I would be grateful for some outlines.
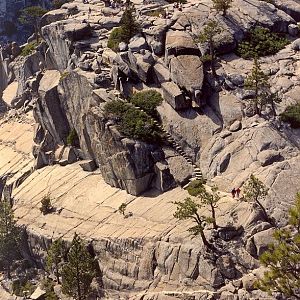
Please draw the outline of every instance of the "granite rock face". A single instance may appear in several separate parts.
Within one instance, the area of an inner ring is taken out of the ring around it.
[[[38,124],[40,124],[40,130],[36,132],[35,142],[40,145],[35,148],[35,156],[48,154],[48,157],[53,157],[57,149],[66,144],[68,136],[71,130],[75,130],[79,139],[80,147],[83,153],[84,159],[93,159],[100,168],[106,182],[113,186],[124,189],[129,193],[136,195],[148,189],[154,176],[154,161],[151,154],[155,147],[142,142],[137,142],[123,137],[117,130],[115,126],[108,124],[99,105],[101,102],[99,98],[93,94],[91,87],[85,78],[75,73],[70,73],[63,79],[58,71],[46,71],[40,84],[39,93],[39,98],[36,104],[35,113],[35,117]],[[43,162],[46,165],[50,164],[51,160]]]

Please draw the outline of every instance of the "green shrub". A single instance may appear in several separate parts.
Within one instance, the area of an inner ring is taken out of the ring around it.
[[[152,118],[145,113],[133,107],[127,103],[121,101],[113,100],[115,101],[108,102],[105,106],[105,114],[109,117],[114,117],[119,125],[119,129],[121,133],[128,137],[148,142],[161,142],[161,133],[155,125]]]
[[[35,41],[30,43],[29,43],[26,45],[25,45],[20,54],[20,55],[24,57],[29,55],[33,53],[36,49],[36,48],[38,45],[39,44]]]
[[[61,72],[60,80],[62,80],[68,76],[69,74],[69,72],[65,71],[62,73]]]
[[[289,42],[285,37],[281,37],[279,34],[270,32],[270,30],[265,28],[260,27],[256,27],[248,33],[243,41],[238,45],[237,52],[238,55],[245,59],[251,59],[255,57],[259,57],[276,54],[279,50],[283,49]]]
[[[144,113],[139,110],[134,108],[130,108],[123,116],[120,126],[121,132],[125,135],[134,139],[138,139],[149,142],[155,142],[160,140],[160,136],[157,131],[152,119]]]
[[[123,42],[124,40],[124,36],[122,27],[117,27],[112,30],[109,37],[107,46],[114,51],[117,52],[119,51],[119,43]]]
[[[199,195],[199,191],[203,190],[204,186],[203,185],[207,182],[203,179],[201,180],[195,180],[190,182],[187,188],[188,193],[192,196],[197,196]]]
[[[76,129],[72,129],[69,133],[67,137],[67,145],[70,146],[74,146],[78,145],[79,141],[79,139],[76,131],[74,130]]]
[[[123,42],[128,43],[131,38],[140,31],[140,25],[136,22],[135,18],[134,13],[135,10],[133,4],[128,4],[130,5],[127,5],[125,10],[120,21],[121,26],[112,30],[109,37],[107,46],[114,51],[117,52],[119,51],[119,43]]]
[[[122,203],[119,207],[118,209],[119,213],[123,215],[124,217],[125,215],[125,213],[127,205],[126,203]]]
[[[12,286],[13,294],[17,296],[23,297],[25,293],[28,296],[30,296],[34,291],[36,287],[29,281],[27,279],[23,281],[19,280],[17,280],[12,283]]]
[[[156,107],[162,103],[163,99],[160,93],[154,90],[145,90],[147,91],[138,92],[134,94],[130,100],[133,104],[140,107],[147,113],[152,116],[156,116],[157,112]]]
[[[105,112],[107,115],[111,115],[119,117],[122,117],[123,115],[131,106],[125,102],[120,101],[116,100],[112,100],[114,101],[107,102],[104,108]]]
[[[43,214],[44,215],[45,215],[51,212],[53,208],[51,204],[51,199],[49,195],[50,194],[48,194],[44,196],[41,201],[41,205],[40,210]]]
[[[281,115],[281,119],[282,121],[290,123],[291,127],[294,128],[300,128],[300,104],[296,104],[288,107],[286,109]]]
[[[45,300],[59,300],[58,296],[55,294],[54,289],[55,284],[51,279],[47,278],[45,278],[41,283],[43,291],[44,289],[46,293],[45,296]]]

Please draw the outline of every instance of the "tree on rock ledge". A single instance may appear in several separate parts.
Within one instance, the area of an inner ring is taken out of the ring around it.
[[[232,4],[233,0],[212,0],[213,2],[213,8],[216,9],[219,13],[219,11],[222,12],[222,15],[225,16],[227,12],[227,11],[231,6],[231,2]]]
[[[21,14],[19,18],[20,23],[24,24],[25,25],[33,26],[34,28],[36,40],[37,44],[39,41],[40,21],[41,17],[48,11],[43,8],[39,6],[29,6],[31,7],[27,7],[22,10],[21,9]]]
[[[211,68],[212,74],[216,79],[217,76],[215,68],[216,53],[215,52],[215,37],[223,31],[217,22],[213,20],[210,20],[204,28],[204,29],[200,34],[198,40],[202,43],[207,43],[209,47],[209,59],[211,64]]]
[[[126,7],[124,12],[120,21],[120,23],[122,30],[122,41],[126,43],[128,43],[131,38],[140,31],[140,27],[136,20],[134,15],[135,11],[134,5],[129,0],[127,4],[126,2]]]
[[[264,215],[265,220],[269,222],[273,225],[274,225],[266,210],[261,201],[268,195],[268,190],[266,186],[264,185],[262,181],[261,181],[252,174],[251,174],[249,179],[245,187],[244,186],[244,191],[245,197],[247,201],[252,202],[258,205],[263,213]]]
[[[188,193],[192,196],[197,197],[200,199],[202,205],[208,205],[210,210],[211,214],[210,222],[213,224],[213,228],[217,230],[218,226],[216,220],[216,211],[215,211],[218,206],[218,203],[220,199],[220,196],[218,192],[218,188],[215,186],[212,187],[212,192],[207,191],[203,183],[203,181],[199,180],[195,180],[190,183],[187,189]]]
[[[264,277],[257,282],[257,287],[262,290],[268,292],[269,294],[276,293],[280,293],[286,299],[300,299],[300,193],[297,193],[295,207],[292,208],[289,213],[290,218],[289,221],[289,226],[283,229],[277,230],[274,235],[275,242],[269,246],[269,250],[262,254],[260,258],[261,263],[268,268],[268,271],[264,273]]]
[[[68,262],[63,266],[62,271],[62,289],[63,293],[67,294],[77,300],[84,300],[87,298],[90,288],[91,283],[95,275],[95,268],[94,261],[85,246],[82,239],[75,232],[72,242],[67,258]]]
[[[196,236],[199,234],[205,246],[209,248],[210,249],[214,249],[213,245],[212,244],[208,242],[204,233],[204,230],[207,224],[211,222],[211,218],[207,218],[206,216],[199,215],[198,210],[198,209],[202,207],[202,205],[197,203],[193,200],[190,198],[186,198],[183,202],[177,201],[173,203],[177,205],[176,212],[174,213],[174,217],[180,220],[192,220],[196,225],[192,227],[191,227],[187,230]]]

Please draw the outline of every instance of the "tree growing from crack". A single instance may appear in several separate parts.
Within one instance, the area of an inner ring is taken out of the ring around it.
[[[222,15],[225,16],[226,16],[227,12],[228,9],[230,8],[233,1],[234,0],[212,0],[213,2],[213,8],[217,10],[218,12],[222,12]]]
[[[220,196],[218,192],[218,188],[215,186],[212,187],[212,192],[207,191],[202,181],[200,180],[195,180],[190,183],[187,189],[188,193],[192,196],[199,198],[200,202],[201,202],[201,206],[208,206],[211,213],[210,223],[212,223],[214,229],[217,229],[218,227],[216,220],[216,208],[218,207],[218,203],[220,199]]]
[[[262,201],[268,194],[268,190],[264,183],[257,178],[252,174],[251,174],[249,179],[245,186],[244,187],[244,191],[245,199],[250,202],[255,203],[258,205],[263,213],[265,220],[273,224],[273,222],[269,216],[265,208],[262,203]]]
[[[212,74],[215,78],[217,78],[216,69],[215,70],[216,53],[215,48],[216,40],[216,36],[222,32],[221,28],[217,22],[213,20],[210,20],[204,28],[202,32],[200,34],[197,40],[201,43],[207,43],[209,48],[209,55],[206,57],[209,62],[210,60],[210,66]]]
[[[207,225],[207,224],[211,223],[211,218],[207,218],[206,216],[201,215],[198,213],[198,209],[202,207],[202,205],[198,203],[196,203],[193,199],[189,198],[185,198],[183,202],[179,201],[173,202],[173,203],[178,206],[176,208],[176,212],[174,213],[174,217],[180,220],[192,220],[194,223],[196,225],[189,228],[188,227],[188,231],[192,233],[195,237],[196,236],[200,235],[204,245],[210,249],[214,248],[212,244],[208,241],[205,235],[204,230]]]
[[[39,42],[40,24],[41,17],[48,11],[40,6],[29,6],[31,7],[27,7],[22,10],[19,18],[20,23],[26,25],[32,26],[34,29],[36,40],[37,44]]]

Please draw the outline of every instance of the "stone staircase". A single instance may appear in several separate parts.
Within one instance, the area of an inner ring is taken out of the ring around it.
[[[125,100],[126,102],[127,103],[144,113],[146,113],[152,120],[155,125],[163,132],[166,137],[167,140],[174,150],[178,153],[192,166],[194,171],[193,171],[191,179],[190,177],[190,182],[196,180],[202,180],[203,176],[200,168],[192,161],[191,157],[186,154],[186,153],[178,143],[166,129],[165,130],[162,124],[161,124],[155,119],[147,114],[141,107],[137,106],[132,103]],[[187,185],[183,187],[186,189]]]

